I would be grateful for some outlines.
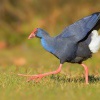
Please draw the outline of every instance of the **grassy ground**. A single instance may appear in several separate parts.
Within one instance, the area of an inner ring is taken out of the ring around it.
[[[26,83],[27,78],[17,76],[18,73],[32,74],[48,72],[51,71],[56,70],[59,64],[59,59],[58,61],[55,57],[48,53],[43,50],[41,46],[35,46],[33,50],[32,48],[26,49],[26,46],[21,46],[23,47],[19,47],[12,49],[8,50],[4,50],[0,51],[0,76],[0,100],[23,100],[21,99],[28,100],[62,100],[99,100],[100,98],[100,66],[99,68],[100,63],[99,58],[100,60],[99,53],[98,53],[92,56],[94,57],[85,62],[89,67],[89,85],[85,85],[84,82],[84,71],[82,67],[79,66],[81,65],[75,64],[67,64],[69,63],[64,64],[62,70],[60,74],[56,75],[52,75],[44,78],[38,83],[34,82],[35,81],[27,82]],[[23,59],[21,63],[20,60],[20,59]],[[18,61],[20,62],[15,62]]]

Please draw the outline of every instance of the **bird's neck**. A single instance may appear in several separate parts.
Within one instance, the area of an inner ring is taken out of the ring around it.
[[[54,51],[54,38],[50,37],[51,36],[47,35],[42,38],[41,39],[41,43],[45,50],[46,50],[53,53]]]
[[[50,36],[46,31],[42,30],[41,29],[40,34],[41,39],[45,39],[50,38]]]

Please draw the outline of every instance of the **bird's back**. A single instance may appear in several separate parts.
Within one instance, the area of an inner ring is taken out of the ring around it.
[[[77,42],[78,42],[85,38],[89,33],[91,33],[94,28],[96,29],[99,24],[99,27],[97,28],[100,28],[100,12],[98,12],[93,14],[92,14],[81,19],[77,21],[71,25],[65,28],[62,33],[57,36],[58,37],[62,37],[68,39],[66,38],[72,37],[76,43]]]

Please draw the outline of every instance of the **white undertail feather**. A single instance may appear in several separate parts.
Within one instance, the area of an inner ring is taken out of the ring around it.
[[[98,52],[98,51],[100,48],[100,35],[98,35],[98,31],[97,30],[93,30],[91,34],[92,34],[91,39],[91,41],[89,45],[89,49],[90,49],[92,53],[94,53]]]

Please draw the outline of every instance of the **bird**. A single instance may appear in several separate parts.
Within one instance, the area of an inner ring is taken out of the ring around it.
[[[28,39],[31,39],[36,37],[40,39],[41,45],[42,43],[43,48],[52,54],[60,60],[60,64],[57,70],[50,72],[49,72],[42,74],[33,75],[21,74],[17,74],[20,76],[30,77],[28,79],[28,81],[35,80],[37,82],[44,77],[50,75],[56,74],[60,72],[62,68],[62,65],[66,62],[75,64],[79,64],[84,68],[85,74],[85,83],[88,84],[89,84],[88,73],[89,75],[88,67],[82,62],[92,57],[92,54],[98,52],[98,51],[100,48],[100,34],[99,36],[98,31],[100,27],[100,12],[96,12],[82,18],[70,25],[66,27],[65,28],[61,33],[56,36],[52,37],[44,30],[40,28],[35,28],[29,36]]]

